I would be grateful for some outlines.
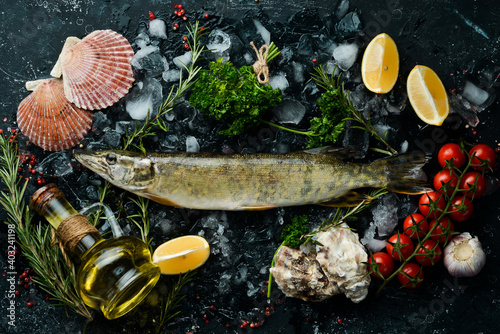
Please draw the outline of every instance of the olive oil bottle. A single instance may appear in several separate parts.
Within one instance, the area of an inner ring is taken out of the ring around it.
[[[94,309],[100,309],[106,318],[115,319],[127,313],[140,303],[154,287],[160,276],[160,268],[151,262],[151,254],[145,243],[138,238],[122,235],[120,226],[112,226],[114,237],[110,239],[103,239],[96,228],[89,223],[87,216],[78,213],[65,198],[63,194],[55,184],[49,184],[36,191],[30,199],[30,206],[46,218],[49,223],[56,229],[58,238],[65,248],[71,255],[78,266],[77,277],[77,283],[80,294],[85,304]]]

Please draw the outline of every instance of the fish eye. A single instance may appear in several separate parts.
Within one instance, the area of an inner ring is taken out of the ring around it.
[[[113,165],[117,162],[117,158],[115,154],[113,153],[108,153],[106,157],[106,160],[108,164]]]

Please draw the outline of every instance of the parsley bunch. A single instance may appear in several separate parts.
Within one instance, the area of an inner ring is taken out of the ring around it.
[[[201,70],[198,79],[191,89],[191,95],[189,99],[190,104],[206,115],[215,117],[218,120],[225,120],[229,125],[228,129],[220,131],[220,134],[227,135],[237,135],[241,134],[248,128],[258,126],[262,121],[262,116],[270,110],[275,105],[281,102],[282,98],[282,94],[280,89],[273,90],[270,86],[259,84],[255,74],[251,66],[244,66],[238,69],[234,67],[230,61],[224,62],[221,57],[215,62],[210,62],[210,70]]]
[[[336,143],[340,135],[344,132],[346,124],[345,119],[350,116],[350,110],[343,104],[341,87],[337,86],[335,88],[331,88],[322,94],[320,99],[316,100],[321,111],[321,117],[315,117],[310,120],[311,127],[310,130],[314,135],[309,137],[309,140],[307,146],[309,148],[319,147],[329,145]]]
[[[281,238],[283,241],[282,245],[287,246],[291,248],[297,249],[305,240],[302,239],[303,236],[309,233],[309,226],[308,228],[309,219],[307,215],[300,215],[298,216],[294,216],[291,220],[290,224],[286,225],[283,229],[281,234]]]

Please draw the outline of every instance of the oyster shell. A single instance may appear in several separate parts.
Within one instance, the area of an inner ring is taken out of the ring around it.
[[[63,84],[61,79],[48,79],[29,82],[26,85],[27,89],[34,91],[20,103],[17,113],[17,120],[20,130],[31,142],[47,151],[57,151],[66,149],[74,146],[80,142],[85,136],[91,127],[93,113],[77,107],[65,98]]]
[[[80,108],[91,110],[102,109],[112,105],[126,95],[134,81],[133,72],[130,62],[134,54],[133,50],[129,42],[120,34],[111,30],[96,30],[81,40],[75,37],[68,37],[56,64],[51,73],[52,76],[63,79],[66,98]]]
[[[368,256],[364,248],[359,241],[358,235],[351,230],[344,224],[339,227],[317,233],[317,240],[323,245],[309,250],[302,249],[298,250],[283,246],[279,248],[275,257],[275,265],[270,270],[277,285],[287,296],[298,298],[307,301],[321,301],[341,293],[356,303],[362,301],[367,295],[371,279],[366,265],[362,262],[367,262]]]
[[[275,257],[275,266],[270,269],[275,281],[286,296],[291,297],[299,298],[306,301],[321,301],[341,292],[337,286],[331,284],[316,259],[316,252],[314,248],[309,252],[304,251],[282,246],[279,249]]]
[[[325,232],[321,232],[317,234],[317,240],[324,246],[318,246],[318,253],[316,259],[322,267],[330,282],[334,282],[347,297],[356,303],[360,302],[367,296],[369,287],[371,280],[369,275],[367,275],[368,269],[366,263],[368,260],[368,256],[363,246],[359,241],[358,235],[351,230],[345,223],[339,227],[330,229]]]

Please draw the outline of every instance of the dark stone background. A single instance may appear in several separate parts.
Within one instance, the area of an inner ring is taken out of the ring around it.
[[[414,291],[400,290],[395,282],[385,289],[380,298],[371,293],[365,302],[355,305],[338,297],[316,305],[294,300],[271,300],[274,311],[259,328],[248,328],[240,332],[274,333],[499,333],[500,293],[498,288],[500,244],[498,240],[499,193],[477,201],[475,214],[467,229],[480,237],[488,257],[486,266],[477,277],[454,281],[442,267],[429,270],[424,287]],[[26,81],[47,77],[67,36],[73,35],[81,37],[95,29],[114,29],[133,41],[140,24],[147,22],[148,10],[169,21],[173,12],[173,2],[156,0],[147,1],[83,0],[25,0],[16,2],[0,0],[0,129],[15,128],[15,115],[19,102],[28,94],[23,86]],[[394,37],[399,49],[402,81],[416,64],[424,64],[436,70],[448,89],[461,88],[466,77],[499,61],[500,29],[497,1],[352,1],[349,7],[360,15],[367,41],[382,30]],[[263,295],[246,298],[244,285],[233,285],[229,295],[218,296],[212,286],[216,256],[201,270],[191,285],[180,309],[182,314],[165,329],[166,333],[237,333],[240,319],[259,318],[266,301]],[[230,0],[198,1],[186,0],[182,2],[192,23],[207,13],[212,16],[207,25],[217,27],[233,24],[245,16],[258,17],[266,25],[289,20],[296,12],[302,12],[304,19],[289,22],[289,26],[298,31],[309,31],[311,25],[320,27],[338,6],[339,1],[277,1]],[[43,301],[44,293],[34,288],[18,297],[15,328],[7,326],[4,314],[8,301],[5,293],[0,299],[0,333],[82,333],[85,321],[59,307]],[[260,223],[272,221],[277,212],[267,213],[228,213],[228,219],[233,230],[228,233],[230,237],[241,238],[242,252],[254,248],[265,255],[254,257],[260,261],[248,275],[259,275],[263,288],[268,274],[260,274],[258,270],[270,260],[277,243],[278,234],[266,241],[266,236],[259,236]],[[498,143],[499,106],[498,99],[480,115],[481,122],[475,129],[476,133],[463,129],[446,133],[449,139],[465,136],[471,141],[483,142],[495,147]],[[99,315],[87,328],[87,333],[126,333],[149,332],[151,324],[142,322],[143,314],[136,314],[109,322]],[[416,130],[410,127],[407,132],[411,147],[415,148],[417,140],[426,141],[428,151],[433,152],[442,141],[434,137],[431,127]],[[414,123],[418,121],[408,105],[400,120]],[[248,233],[256,233],[261,240],[257,245],[244,242]],[[29,296],[40,301],[36,307],[28,308],[24,300]],[[325,214],[325,209],[306,208],[299,212]],[[0,276],[2,290],[8,289],[5,280]],[[5,266],[5,256],[0,263]],[[204,315],[210,320],[207,325]]]

